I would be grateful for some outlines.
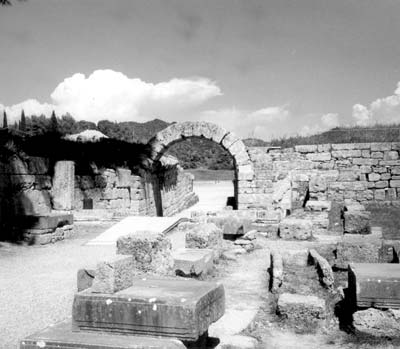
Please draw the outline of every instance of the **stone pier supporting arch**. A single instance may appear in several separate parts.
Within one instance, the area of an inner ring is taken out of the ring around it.
[[[158,161],[171,145],[184,140],[195,137],[208,139],[219,144],[230,153],[234,161],[235,172],[234,189],[234,193],[237,207],[241,207],[240,202],[239,188],[241,181],[252,181],[254,178],[254,170],[248,154],[247,149],[242,140],[234,134],[215,124],[207,122],[196,122],[188,121],[174,124],[157,133],[149,142],[152,150],[151,157],[151,161]]]

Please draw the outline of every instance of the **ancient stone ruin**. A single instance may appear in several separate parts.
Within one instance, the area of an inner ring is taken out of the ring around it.
[[[210,342],[207,332],[212,323],[223,317],[225,309],[224,286],[205,277],[220,260],[230,263],[261,249],[267,262],[269,286],[264,290],[270,299],[271,313],[276,314],[276,322],[303,334],[344,329],[376,337],[400,338],[399,240],[386,237],[382,228],[371,223],[371,206],[396,208],[400,206],[400,143],[328,144],[298,146],[287,149],[264,147],[246,147],[239,138],[214,124],[202,122],[175,123],[157,134],[150,142],[151,152],[139,168],[96,168],[77,169],[72,161],[61,160],[50,166],[45,159],[28,160],[13,159],[12,171],[2,173],[10,181],[18,180],[18,196],[29,198],[21,213],[35,218],[35,225],[25,228],[25,237],[34,236],[41,243],[56,241],[58,235],[67,236],[73,217],[89,216],[88,212],[97,210],[115,218],[127,215],[173,215],[197,201],[193,189],[193,177],[184,173],[176,164],[162,159],[169,146],[190,137],[203,137],[221,144],[233,157],[235,166],[234,203],[224,210],[213,212],[192,211],[190,219],[180,223],[173,233],[184,235],[185,248],[173,249],[167,233],[132,229],[132,233],[117,240],[115,258],[78,271],[78,292],[75,296],[71,323],[66,322],[29,337],[21,342],[21,348],[35,348],[42,343],[65,346],[69,343],[86,348],[91,344],[106,348],[128,347],[127,342],[153,348],[207,347]]]

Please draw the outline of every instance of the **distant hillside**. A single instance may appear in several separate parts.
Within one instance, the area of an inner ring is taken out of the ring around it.
[[[272,140],[268,142],[260,141],[264,144],[260,146],[279,146],[283,148],[292,147],[296,145],[338,143],[358,143],[381,142],[400,142],[400,124],[382,125],[377,124],[372,127],[355,126],[349,127],[338,127],[318,134],[307,136],[295,136]]]

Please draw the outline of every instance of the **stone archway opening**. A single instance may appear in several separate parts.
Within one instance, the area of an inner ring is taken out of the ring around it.
[[[234,134],[215,124],[207,122],[184,122],[174,124],[156,134],[149,142],[152,150],[151,157],[151,163],[156,164],[172,145],[190,138],[201,138],[210,140],[218,144],[230,154],[233,160],[234,173],[233,186],[233,205],[234,209],[244,208],[240,201],[240,181],[252,181],[254,178],[253,166],[248,155],[246,147],[240,138]],[[162,216],[162,208],[158,207],[157,214]]]

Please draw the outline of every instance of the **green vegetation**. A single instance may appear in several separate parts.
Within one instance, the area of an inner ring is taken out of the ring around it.
[[[288,148],[297,145],[317,144],[338,143],[358,143],[381,142],[396,142],[400,141],[400,124],[387,124],[383,125],[377,124],[372,127],[355,126],[347,127],[338,127],[319,134],[307,136],[299,136],[283,137],[278,139],[274,139],[268,142],[257,139],[248,139],[244,141],[247,146],[278,146],[284,148]]]

